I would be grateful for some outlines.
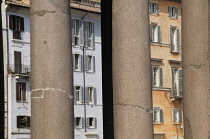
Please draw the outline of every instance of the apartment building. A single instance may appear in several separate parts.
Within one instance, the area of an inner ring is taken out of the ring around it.
[[[153,92],[152,90],[153,98],[153,109],[154,137],[156,139],[183,139],[184,136],[182,114],[183,116],[182,105],[182,68],[181,55],[182,51],[181,42],[181,3],[177,1],[152,0],[149,4],[150,22],[150,31],[151,53],[152,78]]]
[[[101,69],[101,36],[100,5],[100,1],[89,1],[91,0],[81,1],[71,1],[72,13],[72,24],[70,28],[72,32],[72,50],[74,78],[74,106],[75,114],[74,112],[75,120],[74,124],[75,130],[75,139],[94,138],[98,139],[103,138],[102,107],[102,92]],[[5,108],[5,138],[10,139],[30,139],[31,96],[30,89],[30,0],[10,0],[3,2],[3,8],[2,12],[3,18],[4,50],[5,76],[6,86],[5,95],[6,101]]]

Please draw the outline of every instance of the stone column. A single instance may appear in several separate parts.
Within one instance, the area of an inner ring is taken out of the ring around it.
[[[71,40],[70,23],[71,19],[70,10],[70,0],[31,0],[31,81],[32,95],[31,102],[32,100],[31,121],[31,139],[73,139],[73,119],[74,115],[73,110],[73,92],[72,85],[73,81],[72,64],[72,55]]]
[[[152,99],[151,76],[151,72],[150,68],[151,64],[149,36],[149,25],[148,0],[132,0],[132,2],[128,0],[113,0],[113,40],[112,38],[113,56],[112,60],[113,62],[113,88],[114,100],[113,104],[114,110],[114,133],[115,139],[126,139],[130,138],[135,139],[153,139],[153,132],[152,109]]]
[[[209,32],[208,28],[209,24],[209,18],[208,20],[209,15],[208,10],[209,12],[209,0],[201,0],[203,1],[195,0],[182,0],[182,31],[183,69],[183,78],[184,110],[184,129],[185,139],[205,139],[209,138],[210,134],[209,129],[209,116],[208,112],[210,107],[208,102],[209,100],[209,61],[210,57],[209,40]]]

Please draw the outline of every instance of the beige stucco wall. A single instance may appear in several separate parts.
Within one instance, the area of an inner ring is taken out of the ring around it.
[[[159,9],[160,12],[159,15],[154,14],[150,14],[150,23],[156,23],[161,26],[162,36],[162,44],[155,43],[151,43],[151,56],[152,58],[156,58],[163,59],[160,66],[162,67],[163,71],[163,88],[159,88],[160,90],[153,88],[153,106],[162,108],[163,109],[164,121],[162,124],[154,124],[154,133],[165,133],[164,137],[166,137],[163,139],[169,139],[174,137],[175,136],[183,137],[184,135],[183,124],[178,124],[178,125],[173,123],[173,108],[180,108],[182,111],[182,100],[178,100],[172,101],[170,97],[170,88],[172,88],[172,75],[171,66],[169,62],[169,60],[181,61],[181,52],[182,48],[180,48],[180,53],[171,53],[170,50],[170,26],[177,26],[181,33],[181,7],[180,3],[178,3],[162,0],[151,0],[154,2],[158,3],[160,8]],[[174,19],[169,17],[168,8],[168,6],[174,6],[178,8],[178,15],[179,13],[178,19]],[[180,35],[180,46],[181,44],[181,34]],[[182,65],[180,63],[180,70]]]

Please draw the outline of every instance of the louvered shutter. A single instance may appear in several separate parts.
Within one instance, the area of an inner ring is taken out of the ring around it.
[[[170,6],[168,6],[169,17],[172,17],[172,7]]]
[[[82,127],[86,126],[85,125],[85,119],[84,118],[80,118],[82,119]]]
[[[178,20],[178,8],[174,8],[176,9],[176,14],[175,15]]]
[[[83,25],[83,21],[79,21],[79,27],[80,27],[79,31],[80,29],[79,34],[79,38],[80,46],[84,46],[84,34]]]
[[[73,63],[73,70],[75,70],[75,54],[72,55]]]
[[[179,53],[180,49],[180,36],[179,29],[176,30],[177,36],[177,50]]]
[[[181,124],[182,120],[182,112],[183,111],[179,110],[179,121]]]
[[[23,32],[24,32],[24,18],[22,17],[20,17],[20,31]]]
[[[176,109],[173,109],[173,122],[176,123]]]
[[[83,55],[80,54],[80,58],[79,56],[80,60],[79,61],[80,63],[80,68],[82,72],[83,70]]]
[[[89,117],[87,117],[86,120],[86,126],[89,127]]]
[[[94,50],[95,48],[95,37],[94,33],[95,35],[94,30],[94,23],[91,23],[92,25],[91,33],[92,31],[91,35],[92,33],[91,38],[91,46]]]
[[[12,30],[14,30],[14,16],[13,15],[9,15],[9,28]]]
[[[174,76],[175,73],[173,67],[172,69],[172,89],[175,89],[174,83],[175,75]]]
[[[27,123],[26,127],[29,128],[30,128],[30,116],[27,116]]]
[[[74,93],[74,103],[76,104],[77,97],[76,90],[76,86],[74,86],[74,91],[73,89]]]
[[[76,32],[75,24],[75,20],[73,19],[71,19],[71,32],[72,36],[71,41],[72,39],[72,45],[75,45],[75,30]]]
[[[160,114],[160,122],[163,122],[163,110],[161,109],[159,110]]]
[[[153,26],[154,25],[150,24],[150,40],[152,43],[153,39]]]
[[[152,4],[153,3],[149,2],[149,12],[151,15],[152,11]]]
[[[88,47],[88,23],[87,22],[83,22],[84,28],[84,46],[87,47]]]
[[[159,68],[159,73],[160,85],[158,86],[163,87],[163,77],[162,68]]]
[[[27,94],[26,93],[26,83],[22,83],[22,101],[26,101]]]
[[[84,103],[84,90],[83,89],[85,88],[81,87],[80,88],[80,92],[81,102]]]
[[[154,68],[152,66],[151,70],[152,76],[152,87],[154,87]]]
[[[94,120],[94,124],[96,125],[94,125],[96,129],[97,127],[97,118],[95,116]]]
[[[20,83],[16,83],[16,101],[21,101],[20,96]]]
[[[92,69],[94,73],[95,71],[95,65],[96,67],[95,60],[95,56],[92,56],[92,61],[93,59],[92,63],[93,61],[92,65],[93,69]]]
[[[20,128],[20,123],[21,117],[19,116],[17,116],[17,128]]]
[[[182,81],[182,70],[179,70],[179,96],[182,96],[183,95],[182,90],[182,84],[183,86]]]
[[[159,14],[159,4],[156,4],[156,13]]]
[[[76,124],[77,120],[76,122],[76,117],[74,117],[74,126],[78,125]]]
[[[170,44],[171,52],[175,51],[174,50],[174,38],[173,29],[174,28],[170,27]]]
[[[88,61],[88,55],[86,55],[85,58],[85,69],[87,72],[89,68]]]
[[[93,93],[94,99],[94,104],[97,104],[97,91],[95,87],[94,88],[94,93],[93,91],[94,95]]]
[[[85,102],[88,103],[89,103],[89,99],[90,95],[89,91],[89,87],[86,87],[85,96]]]
[[[161,32],[161,28],[162,27],[158,26],[158,43],[161,43],[162,41],[162,37],[161,34],[162,36]]]

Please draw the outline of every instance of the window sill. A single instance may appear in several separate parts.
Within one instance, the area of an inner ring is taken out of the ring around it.
[[[181,52],[179,51],[171,51],[171,53],[178,54]]]
[[[84,127],[82,126],[75,126],[76,129],[82,129]]]
[[[15,101],[18,103],[28,103],[28,101]]]
[[[160,122],[153,122],[154,125],[162,125],[164,123]]]
[[[179,123],[173,123],[174,125],[178,125],[183,124],[181,122]]]
[[[178,20],[178,18],[176,17],[168,17],[173,20]]]
[[[94,126],[89,127],[91,126],[87,127],[87,128],[92,129],[96,129],[96,127]]]
[[[75,69],[72,71],[77,72],[82,72],[82,70]]]
[[[77,102],[74,104],[81,105],[85,103],[82,102]]]
[[[158,17],[159,15],[159,13],[150,13],[149,15]]]
[[[94,74],[96,72],[94,71],[86,71],[86,73],[90,73]]]
[[[12,39],[13,42],[17,42],[30,44],[30,42],[26,42],[22,40],[18,39]]]

